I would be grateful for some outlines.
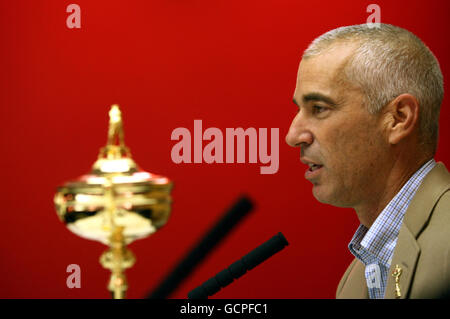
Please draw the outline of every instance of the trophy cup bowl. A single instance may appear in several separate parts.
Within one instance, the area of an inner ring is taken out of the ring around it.
[[[125,298],[125,293],[128,287],[124,271],[135,263],[135,258],[133,253],[125,247],[135,240],[149,236],[165,224],[170,216],[171,206],[171,198],[170,194],[173,184],[168,178],[141,170],[133,160],[130,152],[124,143],[124,136],[121,112],[117,105],[113,105],[109,113],[110,119],[107,145],[101,149],[97,160],[94,164],[90,173],[68,182],[58,187],[54,199],[55,206],[58,216],[68,229],[80,237],[101,242],[110,248],[100,257],[100,263],[106,268],[111,270],[111,276],[108,288],[111,292],[114,299],[120,299]]]

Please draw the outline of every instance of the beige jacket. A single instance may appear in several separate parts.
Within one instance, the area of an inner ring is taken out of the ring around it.
[[[435,298],[450,297],[450,174],[443,163],[438,163],[424,179],[416,194],[412,200],[407,210],[402,224],[389,271],[385,295],[385,299],[396,298],[396,288],[395,279],[392,274],[396,265],[403,269],[398,281],[401,298]],[[336,298],[344,299],[369,298],[364,274],[365,266],[355,258],[345,272],[337,288]]]

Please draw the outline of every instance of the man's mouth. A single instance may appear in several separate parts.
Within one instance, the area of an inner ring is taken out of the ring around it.
[[[300,159],[302,163],[308,165],[308,169],[305,172],[305,178],[308,179],[316,178],[320,173],[320,172],[323,167],[323,165],[315,163],[310,159],[305,157],[301,157]]]
[[[323,165],[318,164],[308,163],[309,168],[306,171],[304,177],[309,180],[316,178],[320,175],[323,167]]]

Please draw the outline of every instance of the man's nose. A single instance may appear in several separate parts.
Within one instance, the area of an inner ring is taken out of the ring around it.
[[[305,146],[313,143],[313,136],[310,130],[306,126],[304,122],[300,117],[298,113],[297,115],[293,120],[290,127],[285,139],[287,144],[293,147]]]

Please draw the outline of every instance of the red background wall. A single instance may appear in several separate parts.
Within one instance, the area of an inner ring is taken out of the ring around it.
[[[78,30],[66,28],[68,1],[0,1],[1,50],[0,55],[0,173],[0,226],[0,298],[110,298],[105,286],[110,274],[98,264],[99,255],[106,249],[103,245],[82,239],[69,232],[57,218],[53,205],[55,186],[89,171],[106,137],[109,105],[120,103],[124,114],[126,141],[139,165],[146,170],[168,176],[175,181],[173,211],[168,224],[157,233],[130,246],[138,258],[136,265],[128,272],[130,298],[140,298],[155,286],[214,222],[239,194],[248,193],[258,205],[254,211],[171,297],[184,298],[190,290],[281,230],[291,245],[267,262],[217,294],[216,298],[333,298],[339,278],[352,258],[346,246],[358,224],[355,213],[350,209],[341,209],[318,203],[312,196],[310,183],[303,178],[305,166],[299,162],[299,152],[284,144],[284,137],[296,109],[292,102],[298,63],[302,52],[315,37],[337,26],[365,23],[368,15],[365,8],[374,1],[218,1],[196,0],[110,1],[72,0],[81,6],[82,28]],[[271,127],[280,127],[280,169],[276,175],[260,175],[258,164],[174,164],[170,159],[172,129],[186,127],[193,131],[193,119],[203,119],[203,128]],[[450,78],[450,44],[445,38],[450,26],[448,1],[376,1],[381,8],[381,21],[405,27],[423,39],[439,59],[445,79]],[[440,143],[436,159],[450,164],[448,119],[450,114],[447,95],[441,112]],[[72,263],[81,265],[81,289],[66,288],[66,266]]]

